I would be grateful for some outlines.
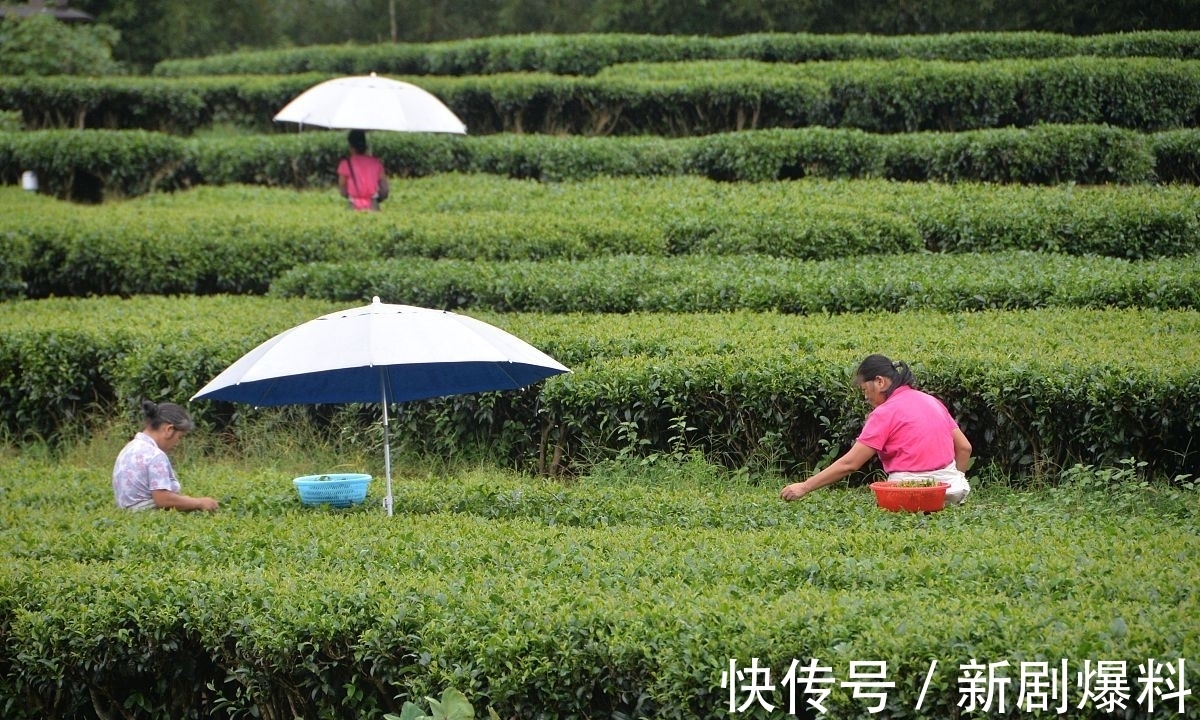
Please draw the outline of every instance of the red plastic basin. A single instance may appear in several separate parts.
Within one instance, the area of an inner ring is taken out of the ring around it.
[[[871,484],[870,487],[875,495],[878,506],[889,511],[930,512],[943,510],[945,504],[945,495],[950,483],[940,482],[935,486],[925,487],[906,487],[896,482],[879,481]]]

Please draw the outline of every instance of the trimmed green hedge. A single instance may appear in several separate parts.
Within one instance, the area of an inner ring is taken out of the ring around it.
[[[645,256],[619,256],[569,261],[565,260],[499,262],[412,258],[402,260],[318,263],[294,267],[271,284],[271,295],[354,302],[378,295],[416,306],[508,312],[719,312],[737,309],[810,314],[924,309],[944,311],[1054,307],[1150,307],[1162,309],[1200,309],[1200,255],[1156,261],[1134,262],[1110,258],[1019,252],[880,255],[821,261],[802,261],[758,256],[661,258]]]
[[[556,483],[487,474],[400,478],[395,485],[397,516],[383,517],[374,482],[369,506],[348,512],[302,509],[286,469],[264,462],[179,464],[186,488],[222,499],[222,509],[214,515],[121,512],[113,507],[107,465],[0,458],[5,483],[0,511],[0,668],[0,706],[11,720],[96,717],[373,719],[451,686],[465,692],[481,717],[489,705],[503,718],[649,717],[680,720],[728,718],[729,688],[721,689],[721,672],[751,664],[772,668],[774,715],[757,707],[737,716],[762,720],[787,712],[787,667],[816,658],[837,681],[849,682],[850,662],[887,662],[887,716],[942,719],[957,714],[962,663],[1008,663],[1006,706],[1015,713],[1021,662],[1066,661],[1073,676],[1101,660],[1128,662],[1129,708],[1140,707],[1139,664],[1188,660],[1181,685],[1193,688],[1200,541],[1194,498],[1180,493],[1174,511],[1159,487],[1143,492],[1015,494],[984,486],[965,505],[930,515],[880,512],[865,488],[821,493],[796,504],[781,503],[774,487],[755,487],[681,468],[677,481],[654,486],[592,478]],[[830,719],[861,718],[874,699],[855,698],[848,686],[834,685],[825,706]],[[1069,681],[1072,718],[1111,718]],[[1186,715],[1164,698],[1146,718],[1196,717],[1194,697],[1186,697]]]
[[[975,445],[978,463],[1029,477],[1072,462],[1143,458],[1162,474],[1200,473],[1189,446],[1200,427],[1200,381],[1190,360],[1200,349],[1200,312],[1187,311],[1041,309],[1036,311],[951,313],[915,312],[799,316],[758,313],[614,315],[560,314],[480,316],[533,343],[575,371],[521,392],[464,396],[410,405],[395,418],[397,445],[422,453],[451,454],[469,448],[540,472],[560,472],[618,452],[668,452],[687,424],[686,439],[713,459],[736,468],[770,459],[789,472],[811,465],[854,438],[865,412],[848,370],[866,354],[879,351],[915,363],[920,382],[945,400]],[[239,356],[275,333],[339,307],[326,302],[219,297],[26,301],[0,304],[0,425],[13,438],[70,435],[91,419],[105,417],[145,396],[185,400]],[[238,421],[229,403],[202,403],[192,409],[217,428]],[[1020,363],[1013,363],[1013,348],[1021,348]]]
[[[668,62],[701,59],[746,59],[786,63],[837,60],[913,58],[927,60],[979,61],[1012,58],[1032,59],[1080,55],[1127,57],[1200,58],[1200,33],[1193,31],[1149,31],[1080,37],[1047,32],[988,32],[906,36],[836,35],[797,33],[752,34],[728,37],[642,35],[621,33],[501,36],[432,43],[385,43],[358,46],[336,45],[231,53],[192,59],[171,59],[160,62],[153,70],[157,76],[188,76],[230,74],[288,74],[314,72],[345,74],[389,73],[407,75],[480,75],[511,72],[544,72],[568,75],[592,75],[614,64],[633,62]]]
[[[271,118],[289,101],[309,87],[329,77],[320,73],[290,76],[254,77],[202,77],[182,79],[113,76],[94,78],[63,76],[0,77],[0,108],[20,111],[26,127],[32,129],[142,129],[182,135],[189,135],[216,122],[229,123],[260,129],[271,129]]]
[[[1155,159],[1155,173],[1160,181],[1193,184],[1200,183],[1200,130],[1191,129],[1164,132],[1150,136],[1150,150]]]
[[[928,131],[954,131],[1040,124],[1108,124],[1146,132],[1195,126],[1200,102],[1200,77],[1193,61],[1150,58],[1109,59],[1083,56],[1042,60],[1005,60],[970,63],[913,60],[861,61],[784,65],[747,61],[708,61],[669,63],[633,63],[611,67],[597,75],[596,80],[660,90],[684,105],[675,111],[653,105],[653,94],[636,117],[649,116],[652,131],[667,135],[689,134],[660,127],[654,120],[662,114],[685,127],[705,126],[707,118],[698,118],[689,126],[690,113],[720,112],[727,104],[746,126],[709,128],[705,131],[817,125],[889,133]],[[798,90],[808,84],[818,93],[815,98]],[[698,88],[708,100],[704,103],[692,99]]]
[[[311,262],[376,262],[390,258],[481,260],[576,260],[623,255],[666,257],[762,255],[799,261],[917,253],[977,253],[1021,250],[1138,260],[1192,256],[1200,244],[1200,205],[1195,187],[1027,187],[984,185],[924,185],[870,181],[807,181],[794,183],[724,184],[697,178],[604,179],[551,185],[479,175],[441,175],[393,183],[393,196],[382,213],[350,214],[336,194],[236,186],[148,196],[127,202],[82,208],[10,188],[0,192],[10,210],[0,217],[2,287],[8,297],[161,294],[263,293],[285,272]]]
[[[391,231],[375,218],[349,215],[330,196],[324,204],[323,215],[307,207],[300,215],[286,207],[268,208],[252,205],[237,207],[215,202],[205,207],[162,211],[149,206],[107,205],[96,208],[49,206],[37,202],[0,220],[4,235],[12,240],[4,249],[21,280],[9,280],[9,287],[19,284],[22,294],[35,297],[103,294],[264,293],[273,279],[298,263],[338,258],[359,259],[395,254],[386,250]],[[362,230],[374,226],[382,231],[368,234]]]
[[[717,180],[759,182],[805,178],[879,178],[905,181],[984,182],[1015,184],[1142,184],[1150,182],[1196,184],[1200,175],[1200,129],[1144,134],[1110,127],[1045,125],[1032,128],[890,135],[821,128],[751,131],[682,139],[557,137],[503,134],[475,138],[377,133],[371,136],[371,151],[382,158],[393,177],[416,177],[449,172],[469,172],[551,182],[609,177],[647,177],[697,175]],[[203,185],[248,184],[301,188],[332,187],[338,160],[345,152],[345,136],[339,132],[186,140],[142,131],[44,131],[0,134],[0,183],[17,184],[25,169],[38,172],[42,192],[66,199],[93,201]]]
[[[690,136],[755,129],[821,126],[889,133],[972,130],[1043,124],[1106,124],[1144,132],[1196,127],[1200,112],[1200,61],[1169,58],[1110,58],[1079,56],[1038,60],[997,60],[967,63],[905,59],[793,64],[767,63],[747,60],[625,64],[611,67],[591,78],[534,73],[410,78],[441,98],[463,120],[471,134],[520,133]],[[275,76],[209,76],[197,78],[105,78],[82,80],[70,77],[0,78],[0,109],[20,110],[29,128],[59,127],[156,130],[187,133],[219,120],[259,130],[270,129],[273,115],[306,87],[330,77],[329,73]]]
[[[174,136],[137,130],[119,132],[50,130],[37,132],[0,132],[0,180],[5,184],[18,184],[24,171],[31,170],[37,173],[40,193],[87,202],[141,195],[165,187],[174,187],[184,166],[187,153],[184,141]]]

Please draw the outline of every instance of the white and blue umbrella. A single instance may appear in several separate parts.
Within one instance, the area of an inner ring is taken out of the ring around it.
[[[388,406],[392,403],[479,392],[517,389],[570,370],[523,340],[480,320],[447,311],[383,303],[376,296],[370,305],[330,313],[280,333],[242,356],[191,398],[240,402],[258,406],[369,402],[382,402],[387,490],[385,506],[392,515],[390,452],[388,437]]]

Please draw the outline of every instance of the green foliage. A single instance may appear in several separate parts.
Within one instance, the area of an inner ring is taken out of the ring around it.
[[[773,101],[803,84],[815,84],[818,114],[812,117],[790,111],[777,114],[771,104],[741,106],[748,111],[752,107],[760,113],[746,129],[819,125],[886,133],[930,131],[955,131],[1041,124],[1108,124],[1144,132],[1187,127],[1200,99],[1200,89],[1192,61],[1145,58],[1113,59],[1082,56],[1041,60],[1003,60],[966,63],[904,59],[782,65],[741,60],[664,63],[631,63],[607,68],[596,76],[597,81],[633,83],[636,87],[668,88],[676,92],[692,87],[705,88],[705,98],[715,98],[725,83],[775,88],[762,99]],[[655,128],[657,132],[672,135],[684,134]]]
[[[743,665],[753,656],[782,674],[792,659],[818,658],[844,680],[850,661],[887,661],[892,705],[914,717],[945,717],[955,706],[959,663],[1055,657],[1070,661],[1073,672],[1083,661],[1186,657],[1197,641],[1192,580],[1200,570],[1196,503],[1150,501],[1088,506],[1066,492],[1015,492],[979,481],[966,505],[923,517],[880,512],[863,485],[827,490],[792,505],[777,500],[778,481],[759,486],[698,466],[656,485],[589,475],[561,482],[491,471],[428,472],[406,467],[395,481],[396,517],[386,518],[377,510],[335,514],[302,509],[290,483],[291,467],[314,461],[301,452],[236,463],[187,454],[175,462],[186,489],[222,499],[218,514],[123,513],[112,507],[108,455],[91,464],[3,454],[0,517],[0,625],[4,630],[0,703],[14,719],[126,712],[137,715],[372,718],[431,710],[468,715],[467,696],[503,717],[727,717],[728,692],[718,686],[731,658]],[[830,718],[859,717],[863,706],[846,692],[831,698]],[[931,658],[939,662],[922,711],[914,710]]]
[[[1055,307],[1153,307],[1163,309],[1200,309],[1200,260],[1195,256],[1148,261],[1016,251],[984,253],[874,255],[813,261],[761,256],[684,256],[663,258],[625,255],[577,260],[502,261],[408,258],[401,260],[319,263],[296,266],[272,282],[270,294],[279,297],[307,297],[348,303],[377,295],[417,306],[509,312],[721,312],[737,309],[808,314],[929,309],[945,311]]]
[[[433,43],[309,45],[305,47],[209,54],[205,57],[163,60],[154,67],[154,75],[175,77],[237,74],[286,74],[318,72],[342,74],[477,75],[511,72],[543,72],[568,75],[593,75],[609,65],[633,62],[666,62],[699,59],[751,59],[789,63],[836,60],[914,58],[928,60],[978,61],[1008,58],[1048,58],[1081,54],[1114,57],[1142,56],[1172,58],[1200,57],[1198,33],[1191,31],[1156,31],[1078,36],[1048,32],[1002,32],[905,35],[821,34],[777,32],[716,37],[709,34],[690,36],[676,31],[673,35],[623,33],[498,35]]]
[[[898,682],[886,712],[898,718],[957,715],[955,664],[970,660],[1111,659],[1184,658],[1195,645],[1197,379],[1196,190],[1149,183],[1195,183],[1195,33],[1106,37],[973,33],[947,37],[745,36],[727,39],[736,59],[695,63],[723,40],[671,37],[485,39],[440,47],[374,46],[372,59],[480,68],[476,77],[429,77],[429,85],[471,112],[472,138],[372,135],[396,179],[390,211],[369,217],[344,213],[335,195],[248,186],[328,187],[345,139],[340,132],[182,139],[147,132],[12,132],[0,137],[0,178],[35,168],[49,193],[81,201],[146,196],[89,209],[0,188],[0,377],[0,436],[20,444],[0,451],[0,714],[17,718],[104,716],[374,718],[473,717],[467,694],[488,702],[490,717],[727,717],[717,677],[731,659],[759,658],[782,672],[791,659],[818,658],[842,672],[852,660],[885,659]],[[257,409],[202,402],[191,408],[202,426],[175,457],[187,491],[221,498],[217,516],[115,511],[106,478],[137,399],[185,399],[259,340],[363,296],[468,309],[545,349],[575,371],[525,390],[410,403],[393,416],[398,517],[382,523],[376,501],[342,512],[301,509],[290,477],[343,470],[382,474],[378,407]],[[976,447],[969,505],[924,517],[878,513],[862,490],[874,467],[797,506],[777,501],[776,486],[828,462],[852,442],[867,410],[848,380],[854,362],[878,350],[914,362],[921,385],[945,400]],[[141,127],[186,134],[215,123],[261,132],[276,108],[320,75],[141,81],[0,80],[0,100],[34,126]],[[366,62],[360,47],[281,52],[287,63]],[[103,447],[87,465],[51,460],[98,427]],[[830,696],[831,717],[860,717],[863,709],[844,687]],[[524,136],[529,132],[710,134],[698,137]],[[176,293],[176,297],[17,300],[23,296]],[[920,712],[913,710],[930,657],[943,663]],[[460,469],[500,463],[554,479]],[[991,484],[1004,476],[1013,487],[1052,485],[1042,493],[1012,492]],[[188,295],[266,291],[288,299]],[[868,131],[943,128],[955,132],[879,134]],[[546,76],[568,67],[600,78]],[[169,195],[150,191],[237,182]],[[1104,63],[1102,55],[1160,57]]]
[[[724,184],[696,178],[598,179],[550,185],[481,175],[440,175],[393,183],[391,206],[381,213],[351,214],[333,191],[306,193],[241,186],[204,188],[84,209],[14,189],[0,190],[10,211],[0,217],[10,296],[171,293],[264,293],[282,274],[295,270],[277,292],[341,298],[370,298],[377,289],[450,307],[478,304],[505,309],[579,307],[576,291],[596,285],[590,307],[615,312],[634,307],[709,310],[728,306],[775,307],[790,312],[853,310],[880,306],[953,308],[1034,306],[1052,304],[1190,307],[1194,297],[1185,282],[1200,233],[1196,189],[1188,186],[1072,187],[906,184],[872,181]],[[1012,267],[1014,250],[1056,253],[1041,267],[1015,276],[979,275],[969,270]],[[552,277],[542,285],[553,265],[502,262],[589,260],[578,277]],[[887,264],[901,270],[945,269],[955,274],[916,281],[888,278]],[[721,280],[719,269],[756,271],[776,257],[781,278],[738,275]],[[384,262],[388,257],[493,261],[495,265],[417,262],[403,267]],[[645,270],[646,277],[597,274],[605,270]],[[967,258],[929,258],[922,251],[971,255]],[[1088,255],[1158,263],[1124,265]],[[795,277],[810,269],[835,272],[832,276]],[[842,263],[809,266],[796,261],[838,260]],[[307,263],[349,263],[347,270]],[[103,143],[95,145],[98,168],[103,160]],[[469,268],[484,269],[478,276],[463,278]],[[694,298],[683,286],[698,282]]]
[[[1186,129],[1159,133],[1151,136],[1150,140],[1155,158],[1155,174],[1161,182],[1194,183],[1200,179],[1200,144],[1200,130]]]
[[[37,173],[40,193],[53,195],[58,198],[92,203],[144,194],[157,189],[171,189],[174,185],[173,175],[185,156],[181,139],[164,134],[135,131],[118,133],[84,130],[52,130],[39,132],[0,133],[0,141],[5,147],[0,153],[4,165],[0,176],[15,179],[27,169]]]
[[[23,129],[23,124],[20,111],[14,111],[0,110],[0,133],[6,133],[19,131]]]
[[[240,332],[225,336],[187,329],[185,319],[199,311],[190,298],[163,298],[138,302],[139,310],[118,302],[106,321],[97,322],[87,301],[50,301],[47,313],[31,325],[26,314],[37,306],[23,302],[1,303],[0,310],[10,323],[0,347],[4,370],[0,372],[0,415],[3,435],[18,441],[72,438],[109,413],[134,406],[143,398],[185,398],[196,391],[195,377],[213,377],[235,356],[252,348]],[[237,316],[250,335],[289,322],[296,324],[333,308],[316,303],[295,300],[292,307],[279,306],[274,312]],[[222,298],[212,298],[209,313],[223,308],[239,314],[244,308],[226,306]],[[155,335],[173,327],[171,339]]]
[[[1040,478],[1054,465],[1137,456],[1151,463],[1156,473],[1198,474],[1192,440],[1200,425],[1200,388],[1187,362],[1200,335],[1195,311],[1042,309],[1031,311],[944,313],[923,311],[799,316],[752,312],[622,315],[524,314],[481,317],[525,338],[574,371],[516,393],[490,393],[409,404],[394,419],[397,450],[430,457],[486,460],[549,474],[573,473],[614,452],[687,459],[694,451],[729,468],[768,465],[793,474],[851,443],[866,411],[848,379],[849,369],[870,351],[920,361],[919,381],[945,400],[976,447],[977,465]],[[0,389],[6,432],[17,439],[74,437],[81,427],[147,396],[185,399],[245,352],[278,332],[339,307],[323,301],[216,297],[59,300],[0,304]],[[195,407],[196,416],[218,431],[235,430],[246,414],[233,415],[225,402]],[[359,427],[375,427],[377,411],[352,417]],[[327,413],[312,420],[334,428]]]
[[[476,137],[379,133],[372,136],[370,149],[382,159],[394,179],[460,172],[555,183],[613,177],[653,177],[695,175],[721,181],[763,182],[806,178],[1034,184],[1146,184],[1153,180],[1194,184],[1198,163],[1193,130],[1148,134],[1097,126],[1040,126],[954,133],[922,133],[885,136],[827,128],[780,129],[713,134],[699,138],[563,137],[505,134]],[[186,140],[135,131],[35,132],[0,132],[0,178],[12,184],[29,167],[51,166],[55,193],[69,198],[59,187],[75,176],[92,178],[94,200],[190,186],[240,184],[302,188],[332,187],[338,159],[345,154],[345,136],[339,132],[311,132],[289,135],[211,136]],[[94,166],[107,163],[104,173]]]
[[[788,64],[741,59],[622,64],[608,67],[592,77],[516,72],[491,75],[407,77],[441,98],[475,135],[514,133],[688,137],[756,129],[814,127],[857,129],[872,133],[951,132],[1058,124],[1109,125],[1142,133],[1193,127],[1200,104],[1200,61],[1171,58],[1073,56],[1047,59],[989,60],[970,63],[915,59],[842,61]],[[331,74],[309,73],[296,75],[105,79],[86,83],[76,78],[0,78],[0,106],[21,110],[29,127],[85,127],[97,129],[146,129],[188,133],[218,120],[260,129],[287,101]]]
[[[45,13],[38,13],[26,17],[8,16],[0,21],[0,75],[23,76],[79,75],[88,76],[119,75],[123,69],[112,57],[112,50],[121,35],[111,26],[103,24],[86,24],[68,25]]]
[[[308,87],[330,77],[326,75],[297,75],[270,78],[252,77],[209,77],[180,80],[167,78],[129,77],[86,78],[73,76],[0,78],[0,106],[22,111],[25,124],[32,129],[69,128],[143,130],[188,135],[213,123],[230,122],[262,131],[271,129],[270,118],[285,104]]]
[[[13,333],[5,338],[0,349],[0,363],[5,368],[0,379],[0,431],[5,437],[23,441],[57,436],[64,431],[69,435],[86,430],[88,424],[96,419],[95,412],[112,397],[112,372],[127,347],[123,338],[113,338],[110,342],[98,343],[88,332],[78,329],[64,329],[28,335]]]
[[[418,704],[410,702],[405,703],[399,716],[389,714],[384,716],[386,720],[469,720],[475,717],[474,709],[463,693],[453,688],[448,688],[443,692],[440,700],[429,697],[424,698],[430,707],[430,713],[426,715]],[[495,712],[489,709],[490,715],[494,720],[499,720]]]
[[[1037,125],[1024,129],[987,130],[942,134],[933,139],[921,134],[899,135],[882,144],[881,170],[878,175],[898,180],[955,182],[968,179],[990,182],[1047,185],[1067,183],[1094,184],[1147,182],[1154,176],[1159,156],[1150,149],[1154,137],[1106,126]]]
[[[383,218],[348,214],[335,196],[308,196],[312,206],[306,212],[284,202],[271,209],[255,202],[254,189],[228,192],[199,206],[187,202],[177,211],[156,211],[154,203],[169,202],[173,196],[149,197],[139,204],[110,203],[91,209],[62,204],[52,213],[39,201],[21,200],[25,210],[5,215],[18,258],[25,258],[21,277],[30,296],[106,294],[263,293],[276,276],[298,263],[338,258],[363,259],[387,254],[394,229],[386,225]]]

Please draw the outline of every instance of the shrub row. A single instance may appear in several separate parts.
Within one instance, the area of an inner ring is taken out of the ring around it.
[[[439,481],[440,507],[381,517],[378,510],[344,513],[299,510],[290,487],[269,468],[222,479],[191,467],[190,485],[227,501],[221,512],[209,518],[168,513],[118,514],[100,471],[27,461],[0,465],[10,479],[0,511],[0,630],[0,704],[8,718],[143,717],[376,718],[451,686],[504,717],[594,717],[727,718],[730,689],[720,684],[731,663],[772,668],[774,715],[753,703],[746,718],[778,717],[787,702],[782,677],[792,660],[818,659],[837,681],[849,682],[850,662],[886,661],[888,715],[941,719],[957,712],[963,663],[1010,663],[999,674],[1012,680],[1005,707],[1016,708],[1021,661],[1068,662],[1072,676],[1100,660],[1128,662],[1129,707],[1141,707],[1138,667],[1152,658],[1179,666],[1196,643],[1194,578],[1198,569],[1194,510],[1165,517],[1138,503],[1085,506],[1065,500],[1021,503],[1020,512],[997,512],[997,503],[980,502],[929,516],[879,512],[858,492],[831,492],[786,506],[764,488],[733,488],[714,481],[622,494],[598,482],[542,487],[528,483]],[[830,719],[861,717],[873,702],[836,683],[825,703]],[[1072,718],[1110,717],[1069,681]],[[428,504],[434,483],[400,483],[397,498],[415,508]],[[526,505],[526,497],[560,509],[554,519],[503,518]],[[1142,717],[1196,717],[1192,697],[1183,716],[1166,697]],[[1175,687],[1193,687],[1195,672],[1188,662]],[[482,505],[502,518],[457,509]]]
[[[1108,124],[1143,131],[1194,127],[1200,100],[1200,80],[1196,79],[1195,61],[1142,58],[1119,59],[1074,57],[1036,61],[1008,60],[973,63],[901,60],[783,65],[745,61],[717,61],[682,63],[633,63],[607,68],[595,80],[665,90],[681,108],[675,112],[649,102],[637,109],[637,120],[663,118],[661,135],[699,134],[694,130],[685,133],[670,130],[672,124],[682,122],[685,128],[708,126],[707,132],[775,127],[817,126],[854,128],[881,133],[966,130],[1054,123]],[[816,97],[796,90],[805,84],[814,88]],[[696,88],[713,88],[693,102]],[[723,112],[728,126],[709,120]]]
[[[619,65],[590,78],[521,73],[462,77],[422,77],[418,83],[444,100],[474,134],[522,133],[691,136],[740,130],[816,126],[859,129],[871,132],[959,131],[1052,123],[1105,124],[1146,132],[1195,127],[1200,116],[1200,61],[1179,59],[1071,57],[1040,60],[1001,60],[972,63],[908,60],[861,61],[803,64],[721,61]],[[143,129],[187,133],[220,121],[260,130],[269,129],[273,115],[303,90],[330,75],[308,74],[283,76],[210,76],[195,78],[0,78],[0,109],[20,110],[28,128]]]
[[[423,453],[454,453],[456,448],[481,447],[509,462],[547,472],[564,472],[597,452],[666,451],[684,433],[709,456],[736,468],[769,459],[789,472],[812,465],[831,450],[852,442],[865,412],[847,372],[863,355],[878,351],[915,363],[922,383],[944,398],[975,444],[980,465],[1029,474],[1071,462],[1144,458],[1165,474],[1200,471],[1190,444],[1200,426],[1200,380],[1191,363],[1200,341],[1200,313],[1183,311],[1042,309],[1031,311],[960,313],[915,312],[806,316],[759,313],[616,315],[483,315],[571,366],[574,373],[522,392],[459,397],[415,404],[396,419],[398,443]],[[14,439],[70,434],[91,419],[144,397],[186,399],[242,354],[275,333],[330,310],[330,303],[225,297],[69,300],[5,303],[0,308],[0,427]],[[217,427],[236,420],[228,403],[206,403],[195,410]],[[1021,348],[1022,363],[1010,362],[1013,347]]]
[[[443,175],[394,183],[392,207],[378,214],[349,214],[335,194],[239,187],[209,188],[82,208],[10,188],[1,193],[10,209],[0,220],[4,269],[0,282],[8,297],[156,294],[264,293],[284,272],[311,262],[376,262],[389,258],[481,260],[577,260],[618,255],[727,257],[753,254],[801,261],[915,253],[984,253],[1021,250],[1139,260],[1194,255],[1200,238],[1200,205],[1195,187],[1057,188],[974,185],[918,185],[868,181],[727,185],[696,178],[607,179],[551,186],[486,176]]]
[[[1200,181],[1200,129],[1144,134],[1107,127],[1046,125],[1033,128],[883,136],[852,130],[811,129],[748,131],[686,139],[554,137],[504,134],[477,138],[375,134],[369,142],[395,178],[451,172],[479,173],[552,182],[609,177],[696,175],[718,180],[758,182],[807,178],[878,178],[918,182],[984,182],[1014,184],[1137,184],[1149,182],[1196,184]],[[0,183],[16,184],[25,170],[37,172],[42,192],[66,199],[93,202],[200,185],[250,184],[304,188],[333,186],[338,159],[345,154],[345,135],[336,132],[199,140],[185,140],[143,131],[42,131],[0,134]]]
[[[1150,307],[1162,309],[1200,309],[1200,255],[1146,262],[1018,251],[994,253],[876,255],[824,261],[803,261],[757,256],[664,258],[627,255],[571,261],[566,260],[501,262],[417,259],[307,264],[293,268],[271,284],[271,295],[354,302],[378,295],[416,306],[508,312],[720,312],[735,309],[811,314],[925,309],[944,311],[1054,307]]]
[[[1192,31],[1151,31],[1087,36],[1037,32],[991,32],[901,36],[791,34],[781,33],[718,37],[643,35],[619,33],[501,36],[432,43],[386,43],[356,46],[336,45],[239,52],[189,59],[168,59],[157,64],[153,74],[170,77],[229,74],[291,74],[313,72],[344,74],[477,75],[516,72],[543,72],[568,75],[592,75],[611,65],[632,62],[667,62],[691,60],[742,59],[787,63],[840,60],[912,58],[926,60],[979,61],[1007,58],[1035,59],[1079,55],[1126,57],[1200,58],[1200,33]]]

